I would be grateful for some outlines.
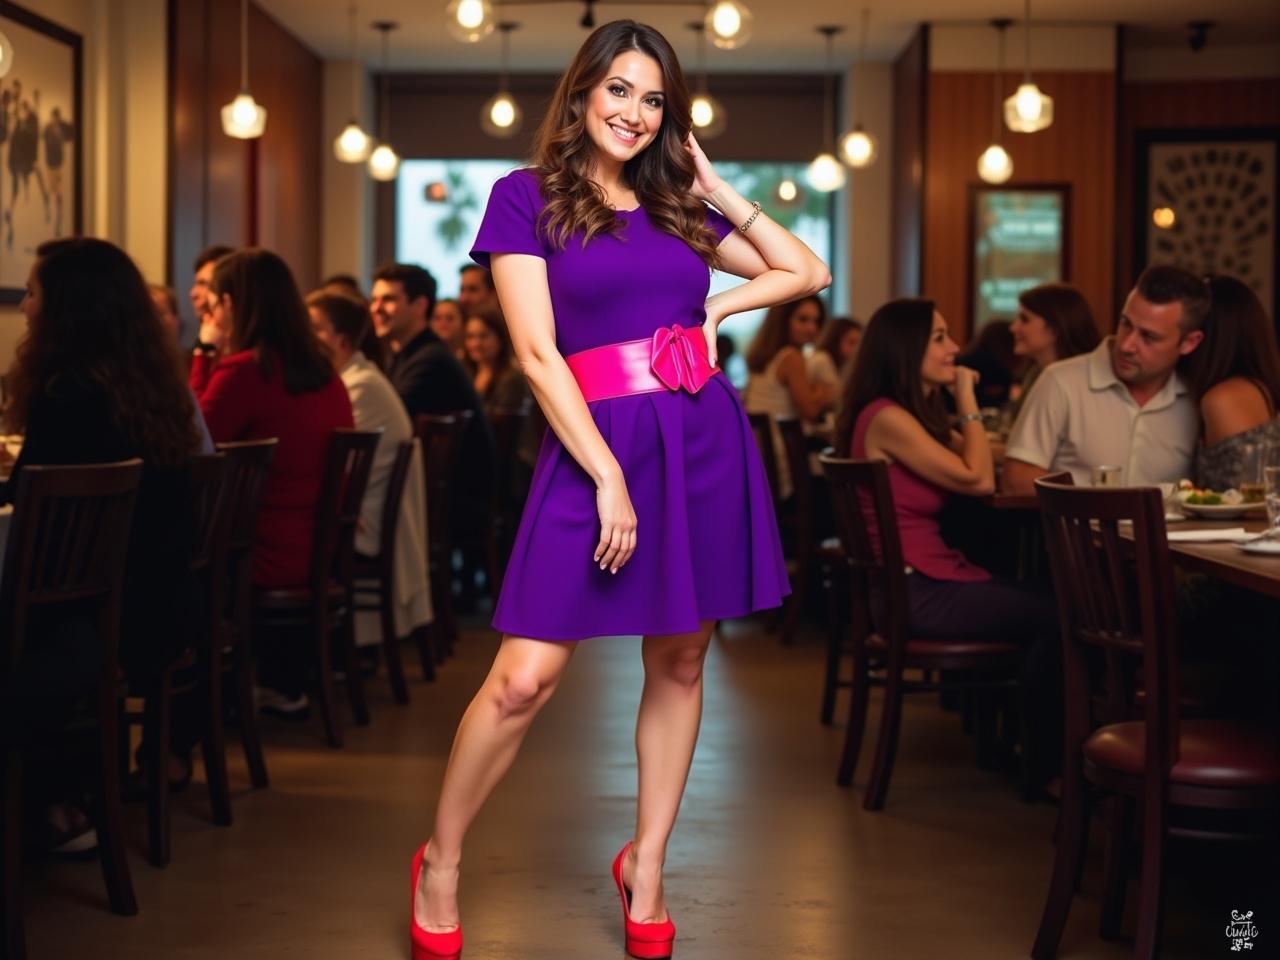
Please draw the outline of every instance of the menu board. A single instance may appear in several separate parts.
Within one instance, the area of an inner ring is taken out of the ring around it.
[[[1013,319],[1018,309],[1017,297],[1026,288],[1066,279],[1065,265],[1067,192],[1064,187],[1001,189],[974,187],[972,201],[972,332],[976,332],[993,319]]]

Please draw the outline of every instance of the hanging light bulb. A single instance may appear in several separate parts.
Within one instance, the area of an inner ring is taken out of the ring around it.
[[[1004,120],[1009,129],[1018,132],[1030,133],[1045,129],[1052,124],[1054,111],[1053,98],[1043,93],[1031,79],[1030,64],[1030,0],[1024,0],[1024,78],[1016,92],[1004,101]]]
[[[1004,73],[1004,45],[1005,31],[1011,22],[1008,18],[992,20],[992,24],[998,33],[998,68],[993,80],[993,141],[983,152],[978,159],[977,170],[980,177],[986,182],[996,184],[1003,183],[1011,178],[1013,171],[1012,159],[1001,143],[1000,96],[1001,81]]]
[[[13,50],[12,45],[7,35],[2,31],[0,31],[0,79],[8,74],[13,65]]]
[[[495,28],[493,10],[489,0],[451,0],[446,9],[446,20],[447,28],[454,37],[464,42],[475,43],[492,33]]]
[[[696,136],[701,142],[712,139],[723,133],[727,126],[727,112],[721,103],[709,94],[705,64],[705,45],[706,29],[704,21],[687,23],[688,28],[697,34],[695,74],[697,78],[695,93],[690,103],[691,119]]]
[[[380,130],[379,141],[367,160],[367,170],[373,179],[384,182],[394,180],[398,174],[401,159],[390,144],[388,135],[389,123],[389,84],[388,75],[389,53],[389,34],[399,25],[391,21],[376,21],[372,26],[382,33],[382,71],[380,79]]]
[[[704,19],[705,27],[710,34],[712,42],[720,49],[734,49],[742,47],[750,40],[753,20],[753,15],[749,9],[738,0],[719,0],[710,6]]]
[[[520,27],[518,23],[504,21],[496,26],[502,34],[502,43],[498,92],[483,105],[480,118],[482,129],[489,135],[500,139],[512,136],[520,129],[523,117],[519,106],[509,91],[509,45],[511,32]]]
[[[267,110],[256,102],[249,91],[248,84],[248,0],[241,0],[241,86],[239,94],[232,101],[221,108],[221,121],[223,130],[226,135],[240,139],[251,139],[259,137],[263,134],[267,117]]]
[[[852,73],[854,81],[854,111],[855,121],[853,129],[841,137],[838,146],[838,152],[841,160],[850,167],[861,169],[871,165],[879,154],[877,140],[865,131],[861,122],[860,94],[861,86],[856,76],[858,66],[865,61],[865,50],[870,12],[868,8],[862,9],[858,58],[855,61]]]
[[[822,150],[810,163],[806,173],[806,179],[815,190],[825,193],[832,192],[844,186],[846,181],[845,169],[828,149],[833,142],[832,125],[832,87],[831,71],[833,37],[843,29],[839,26],[825,25],[815,29],[825,37],[825,66],[822,117],[823,121]]]
[[[358,56],[357,25],[357,7],[352,3],[348,9],[349,15],[350,57],[353,82],[352,117],[332,143],[335,158],[344,163],[355,164],[366,162],[374,145],[372,139],[363,129],[357,120],[360,104],[360,91],[363,68]]]
[[[788,209],[800,206],[803,201],[802,192],[794,180],[788,177],[781,180],[775,189],[773,198],[776,205]]]

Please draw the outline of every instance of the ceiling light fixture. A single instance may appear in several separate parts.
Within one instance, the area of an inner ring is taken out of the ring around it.
[[[992,20],[992,24],[998,32],[998,69],[993,80],[994,118],[994,132],[993,141],[980,155],[977,166],[978,173],[983,181],[994,184],[1000,184],[1009,180],[1013,172],[1012,159],[1001,143],[1000,90],[1004,72],[1004,44],[1005,32],[1011,21],[1007,19]]]
[[[379,181],[393,181],[398,174],[400,159],[390,144],[388,135],[389,125],[389,33],[399,26],[395,21],[375,21],[372,26],[382,34],[382,71],[380,79],[379,142],[369,157],[367,166],[370,176]]]
[[[523,114],[509,89],[509,45],[511,32],[519,28],[520,24],[503,20],[496,27],[501,33],[501,55],[498,92],[483,105],[481,112],[481,126],[488,135],[498,138],[508,138],[520,130]]]
[[[351,164],[365,163],[372,151],[373,143],[372,139],[363,129],[358,120],[361,97],[361,83],[363,76],[363,67],[358,56],[357,22],[357,7],[353,3],[349,8],[350,59],[353,79],[352,86],[352,111],[351,118],[338,136],[333,141],[334,156],[341,162]]]
[[[493,10],[489,0],[451,0],[446,9],[446,22],[449,32],[455,37],[463,42],[474,43],[480,41],[493,32],[495,26]]]
[[[1054,113],[1053,98],[1042,92],[1032,80],[1030,68],[1030,0],[1024,0],[1024,78],[1016,92],[1004,101],[1004,119],[1009,129],[1018,132],[1031,133],[1045,129],[1052,124]]]
[[[238,139],[255,139],[263,134],[267,117],[267,110],[256,102],[249,91],[248,80],[248,0],[241,0],[241,79],[240,92],[232,101],[221,108],[221,123],[225,134]]]
[[[705,64],[705,44],[706,32],[704,22],[693,22],[686,25],[697,34],[696,71],[696,81],[695,93],[691,101],[691,117],[694,130],[699,140],[710,140],[723,133],[727,125],[727,112],[717,99],[710,95]]]
[[[868,167],[874,162],[878,154],[878,145],[876,139],[864,130],[861,120],[861,83],[857,75],[857,67],[865,62],[865,53],[870,11],[865,7],[862,11],[860,32],[859,51],[852,70],[854,111],[855,122],[852,130],[841,137],[839,145],[839,152],[843,162],[856,169]]]
[[[832,48],[834,36],[843,30],[841,26],[825,25],[815,29],[825,37],[826,52],[822,116],[823,132],[820,152],[810,163],[805,175],[811,187],[819,192],[828,193],[839,189],[845,185],[846,179],[845,169],[829,149],[833,141],[832,120]]]
[[[12,67],[13,63],[13,49],[10,41],[7,35],[2,31],[0,31],[0,79],[8,74]]]
[[[736,49],[746,44],[751,38],[753,15],[745,5],[737,0],[718,0],[709,5],[704,20],[705,26],[714,44],[721,49]]]

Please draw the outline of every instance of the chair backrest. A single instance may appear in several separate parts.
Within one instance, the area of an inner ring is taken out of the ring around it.
[[[323,596],[330,577],[335,576],[343,583],[350,587],[355,530],[360,517],[364,494],[381,432],[338,429],[331,433],[327,448],[321,492],[316,508],[310,570],[310,585],[316,595]]]
[[[208,569],[214,561],[215,555],[225,555],[225,542],[228,530],[224,521],[227,515],[223,481],[227,465],[227,454],[217,453],[191,457],[191,491],[194,509],[195,533],[190,568],[194,574]]]
[[[886,461],[849,459],[823,454],[820,458],[828,484],[839,538],[851,573],[855,631],[870,632],[874,619],[872,608],[873,594],[878,591],[883,599],[882,622],[874,622],[874,627],[891,646],[905,643],[907,619],[905,571],[899,530]]]
[[[385,561],[393,564],[402,499],[414,451],[418,443],[417,438],[400,442],[387,483],[381,520],[379,555]]]
[[[219,443],[217,449],[227,457],[223,482],[226,568],[230,579],[229,596],[235,623],[247,624],[251,593],[252,555],[260,507],[278,442],[277,438]],[[210,610],[210,616],[217,616],[220,611]]]
[[[792,484],[796,519],[797,551],[806,550],[813,533],[813,492],[809,480],[810,473],[809,460],[809,443],[804,431],[803,422],[799,417],[777,416],[774,421],[782,440],[783,450]]]
[[[415,419],[415,431],[422,444],[424,454],[429,538],[431,551],[436,554],[447,548],[449,524],[449,493],[455,470],[462,434],[469,422],[456,415],[442,415],[420,414]]]
[[[1076,753],[1096,720],[1107,723],[1132,716],[1134,670],[1131,661],[1141,659],[1148,773],[1165,776],[1177,758],[1179,686],[1175,636],[1174,583],[1165,527],[1163,497],[1158,488],[1075,488],[1068,473],[1036,480],[1036,487],[1055,586],[1064,648],[1067,736]],[[1132,548],[1126,546],[1119,525],[1132,523]],[[1090,669],[1090,650],[1098,651],[1105,669]]]
[[[488,415],[495,439],[495,449],[496,453],[494,490],[496,506],[500,515],[505,515],[511,511],[515,497],[516,484],[514,474],[519,443],[530,417],[527,409],[495,410]]]
[[[74,603],[95,613],[106,652],[106,665],[113,674],[117,660],[119,625],[125,563],[135,502],[142,473],[142,460],[134,459],[111,464],[74,466],[24,466],[19,473],[0,589],[0,623],[9,636],[0,649],[0,670],[8,671],[20,657],[30,615],[34,609]]]
[[[771,493],[776,505],[780,500],[780,488],[779,467],[773,442],[772,414],[760,412],[748,412],[747,417],[763,462]]]

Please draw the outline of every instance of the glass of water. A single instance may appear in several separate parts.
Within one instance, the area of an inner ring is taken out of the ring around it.
[[[1270,529],[1273,533],[1280,530],[1280,465],[1269,465],[1264,467],[1265,502]]]

